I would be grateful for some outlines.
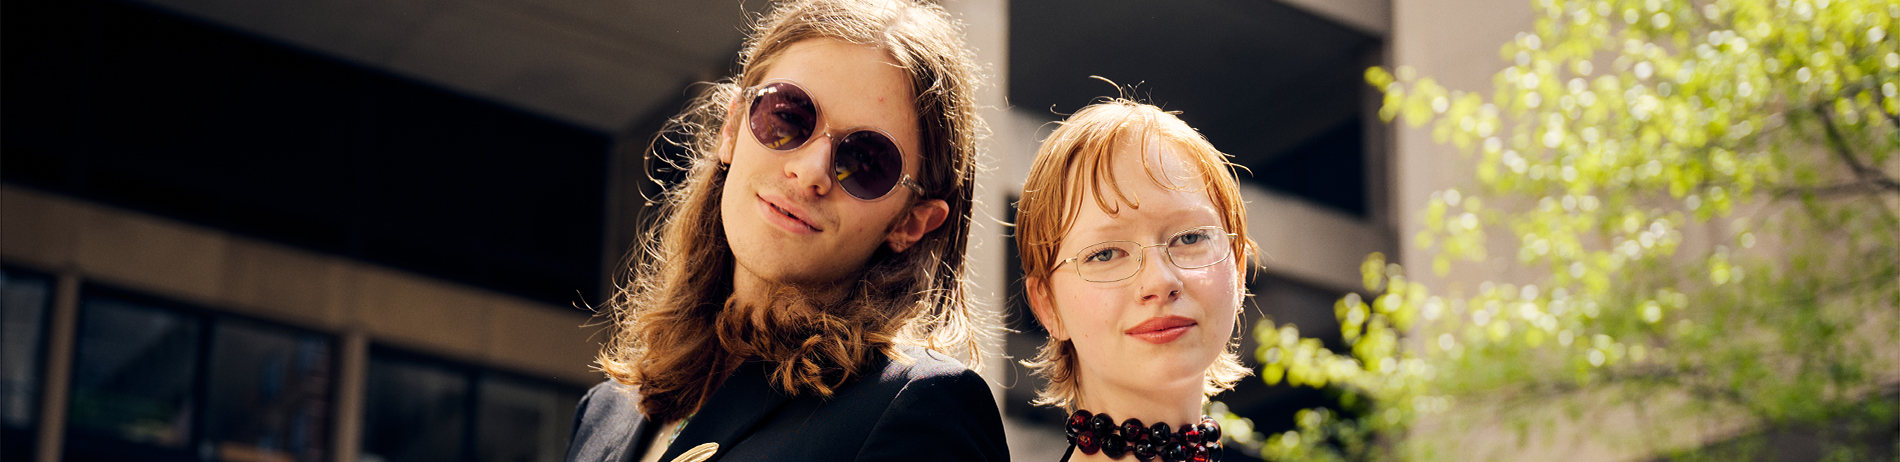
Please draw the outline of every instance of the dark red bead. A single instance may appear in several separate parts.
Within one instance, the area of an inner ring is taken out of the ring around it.
[[[1165,445],[1173,436],[1171,427],[1165,422],[1156,422],[1150,429],[1150,440],[1158,445]]]
[[[1093,455],[1100,449],[1100,442],[1094,432],[1086,430],[1082,430],[1075,438],[1076,447],[1086,454]]]
[[[1159,450],[1159,445],[1148,440],[1144,440],[1134,444],[1132,453],[1140,460],[1144,462],[1148,462],[1156,457]]]
[[[1100,438],[1101,442],[1101,450],[1103,454],[1111,458],[1119,459],[1127,453],[1128,447],[1126,440],[1121,435],[1113,433],[1108,433]]]
[[[1106,414],[1097,414],[1088,420],[1087,424],[1087,428],[1096,433],[1099,437],[1114,433],[1117,427],[1110,416]]]
[[[1067,420],[1065,427],[1065,434],[1072,439],[1076,437],[1082,430],[1086,429],[1086,424],[1092,415],[1089,411],[1083,410],[1076,410]]]
[[[1221,460],[1224,449],[1222,444],[1217,441],[1202,444],[1209,455],[1209,460],[1216,462]]]
[[[1132,444],[1151,439],[1149,433],[1143,423],[1137,419],[1131,418],[1121,424],[1120,431],[1127,441]]]
[[[1191,445],[1199,444],[1202,440],[1202,434],[1197,425],[1188,425],[1181,428],[1178,436],[1183,443]]]
[[[1203,445],[1197,444],[1192,444],[1187,446],[1188,448],[1188,462],[1208,462],[1210,454],[1208,450]]]
[[[1199,425],[1202,436],[1203,442],[1215,442],[1219,441],[1222,435],[1221,427],[1218,422],[1212,419],[1203,419]]]
[[[1189,451],[1185,443],[1178,442],[1170,442],[1163,447],[1161,451],[1161,457],[1164,462],[1186,462],[1189,455]]]

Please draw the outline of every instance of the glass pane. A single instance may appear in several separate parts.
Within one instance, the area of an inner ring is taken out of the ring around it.
[[[319,461],[325,459],[332,371],[332,343],[323,336],[236,320],[223,320],[215,327],[210,361],[205,432],[219,459],[230,461]]]
[[[75,430],[110,436],[125,440],[172,448],[185,448],[189,441],[194,404],[192,389],[200,346],[200,322],[196,318],[153,306],[104,297],[88,297],[79,314],[77,354],[74,364],[70,425]]]
[[[37,422],[40,410],[45,335],[52,283],[49,278],[0,269],[0,460],[28,460],[37,448]]]
[[[0,425],[15,428],[28,428],[37,420],[39,408],[42,354],[47,308],[50,302],[51,282],[48,278],[26,275],[16,271],[0,270]]]
[[[372,355],[368,370],[363,417],[361,462],[451,461],[460,459],[467,423],[469,378],[465,372],[445,366]]]
[[[480,462],[557,462],[563,460],[575,408],[580,396],[576,391],[520,380],[491,375],[486,377],[480,388],[476,444]]]

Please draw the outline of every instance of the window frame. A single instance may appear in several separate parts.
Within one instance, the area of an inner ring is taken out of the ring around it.
[[[479,443],[483,394],[488,382],[497,378],[535,386],[561,393],[569,393],[577,399],[586,393],[586,388],[574,386],[565,382],[431,354],[387,343],[371,341],[364,359],[364,395],[358,412],[365,416],[371,401],[369,388],[369,364],[380,357],[386,360],[434,366],[457,373],[464,381],[467,393],[463,400],[464,411],[461,441],[457,446],[459,453],[449,461],[476,462],[480,460]],[[367,435],[368,418],[357,421],[359,432]],[[360,457],[368,440],[362,437],[357,448],[352,448]]]
[[[245,315],[111,284],[86,280],[81,282],[76,299],[72,367],[76,374],[84,354],[85,315],[90,303],[103,298],[166,312],[188,320],[198,327],[196,348],[192,355],[191,395],[189,432],[183,449],[162,447],[146,443],[125,440],[111,435],[74,428],[71,403],[80,387],[76,379],[67,382],[67,411],[61,443],[63,460],[118,460],[126,458],[160,461],[187,461],[216,460],[216,442],[208,438],[212,360],[218,333],[222,327],[233,321],[300,336],[318,336],[328,342],[331,377],[326,386],[325,426],[321,427],[323,460],[334,459],[336,436],[333,421],[339,417],[337,405],[342,391],[341,372],[345,364],[342,335],[269,319]]]

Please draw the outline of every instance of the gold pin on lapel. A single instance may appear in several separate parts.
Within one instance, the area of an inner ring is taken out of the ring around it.
[[[686,451],[672,461],[675,462],[703,462],[710,459],[717,451],[719,447],[718,443],[705,443],[694,447]]]

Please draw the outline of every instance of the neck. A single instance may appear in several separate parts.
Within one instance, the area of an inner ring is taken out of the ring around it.
[[[790,303],[803,303],[816,307],[829,306],[844,299],[851,286],[846,279],[827,283],[789,283],[768,280],[746,270],[738,264],[734,264],[734,272],[732,280],[733,290],[729,301],[742,305],[757,306],[778,306]]]
[[[755,305],[770,300],[771,284],[758,277],[735,263],[732,281],[733,289],[731,296],[732,301],[742,305]]]
[[[1108,414],[1117,425],[1131,418],[1140,420],[1146,427],[1158,422],[1164,422],[1173,427],[1199,422],[1202,415],[1201,398],[1197,395],[1188,400],[1171,402],[1160,402],[1156,400],[1147,400],[1116,403],[1105,400],[1096,401],[1084,400],[1079,408],[1095,414]]]
[[[1079,378],[1082,392],[1077,404],[1079,408],[1097,414],[1107,413],[1118,424],[1130,418],[1140,419],[1146,426],[1162,421],[1175,426],[1199,422],[1205,398],[1198,380],[1163,389],[1130,389],[1114,386],[1104,381],[1090,380],[1087,374]]]

